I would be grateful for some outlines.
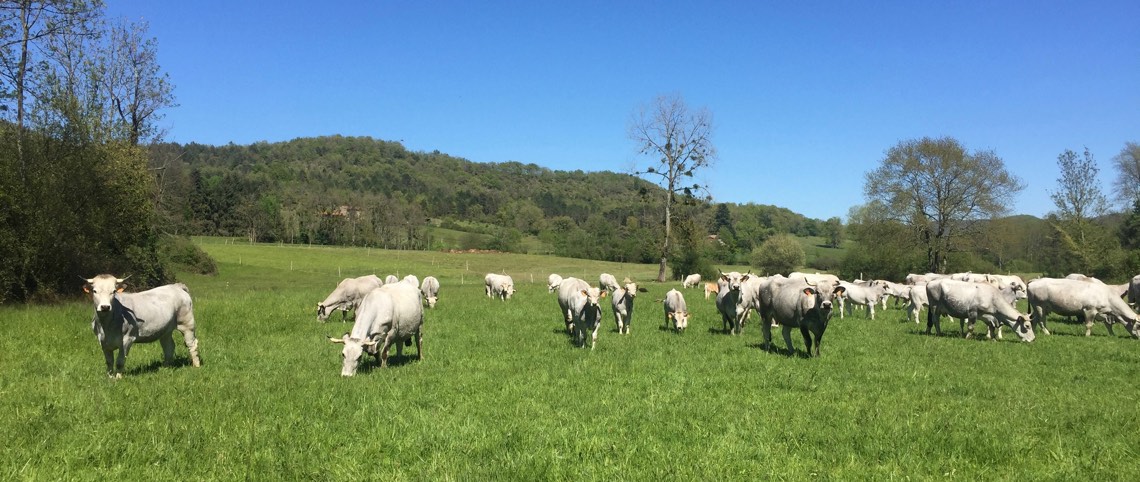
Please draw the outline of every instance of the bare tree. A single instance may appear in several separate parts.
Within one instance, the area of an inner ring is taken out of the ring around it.
[[[638,153],[653,158],[645,169],[637,171],[637,175],[653,178],[665,189],[664,203],[664,218],[665,234],[663,242],[658,281],[663,283],[666,278],[667,261],[670,254],[670,243],[673,221],[673,206],[677,201],[677,195],[692,197],[694,191],[702,189],[701,184],[687,184],[700,169],[709,166],[716,156],[716,150],[712,143],[712,115],[705,107],[692,112],[679,94],[659,96],[649,104],[641,107],[630,122],[629,137],[637,143]]]
[[[162,72],[157,60],[157,41],[153,38],[145,38],[148,24],[119,22],[110,27],[110,38],[105,47],[101,61],[102,87],[111,105],[109,111],[115,118],[116,123],[125,130],[125,138],[132,145],[138,145],[141,140],[152,140],[161,136],[155,122],[161,118],[160,109],[177,106],[173,94],[173,87],[167,74]]]
[[[904,141],[889,149],[880,167],[865,174],[864,194],[868,200],[883,203],[886,215],[912,229],[919,244],[927,253],[927,270],[935,272],[945,271],[948,254],[959,249],[975,230],[976,222],[1006,213],[1013,197],[1024,188],[1019,179],[1007,171],[1001,158],[991,151],[977,151],[970,153],[955,139],[948,137],[937,139],[926,138]]]
[[[1114,182],[1114,187],[1117,202],[1126,209],[1132,208],[1133,204],[1140,200],[1140,144],[1133,142],[1127,142],[1118,155],[1112,158],[1118,176]]]
[[[1082,157],[1070,150],[1066,150],[1058,156],[1057,161],[1061,176],[1057,179],[1058,190],[1050,192],[1050,196],[1057,208],[1057,217],[1069,226],[1076,241],[1082,246],[1086,244],[1086,236],[1087,226],[1091,219],[1105,214],[1108,210],[1108,202],[1098,183],[1099,169],[1093,156],[1086,147]]]

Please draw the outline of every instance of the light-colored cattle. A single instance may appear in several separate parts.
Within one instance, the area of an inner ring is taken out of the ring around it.
[[[837,280],[823,280],[816,282],[809,282],[802,278],[790,278],[783,279],[771,279],[761,286],[760,300],[764,349],[771,349],[771,329],[773,324],[780,324],[789,355],[794,353],[790,334],[792,328],[800,328],[805,344],[805,352],[809,355],[819,356],[821,342],[829,321],[835,296],[843,294],[844,289]]]
[[[932,281],[937,279],[948,278],[949,275],[928,272],[924,274],[908,274],[905,279],[906,284],[915,285],[925,285]]]
[[[704,296],[707,301],[711,295],[716,295],[719,291],[718,283],[706,282],[704,284]]]
[[[875,320],[875,305],[877,305],[885,292],[885,287],[877,281],[871,281],[860,283],[853,283],[844,281],[840,281],[840,286],[844,288],[843,296],[839,296],[841,320],[845,315],[845,311],[849,313],[853,306],[851,305],[857,305],[865,307],[867,315],[871,320]]]
[[[1130,279],[1127,297],[1127,302],[1135,307],[1140,301],[1140,275],[1137,275]]]
[[[402,279],[402,281],[414,287],[418,288],[422,285],[419,280],[415,275],[409,274]]]
[[[389,284],[396,283],[400,281],[401,280],[394,275],[388,274],[390,275],[387,275],[383,283],[384,284]]]
[[[1056,313],[1067,316],[1077,316],[1086,324],[1086,336],[1091,336],[1091,329],[1098,316],[1103,318],[1109,334],[1113,336],[1112,323],[1122,321],[1131,335],[1140,339],[1140,325],[1137,315],[1112,288],[1107,285],[1072,279],[1039,278],[1030,282],[1028,288],[1028,296],[1032,314],[1033,326],[1040,326],[1043,333],[1049,334],[1046,321],[1048,313]]]
[[[1023,341],[1032,342],[1035,337],[1028,315],[1020,313],[1015,308],[997,288],[987,283],[977,283],[960,281],[949,279],[939,279],[927,284],[927,295],[929,304],[926,334],[933,328],[941,336],[940,319],[942,313],[960,319],[960,327],[966,338],[971,338],[976,319],[981,318],[987,326],[987,338],[993,339],[999,323],[1005,324],[1015,331]]]
[[[700,274],[690,274],[684,278],[683,285],[684,288],[691,288],[695,287],[701,283],[702,278]]]
[[[743,274],[735,272],[721,273],[718,283],[718,292],[716,300],[716,305],[722,316],[722,324],[725,332],[735,335],[742,334],[742,321],[747,311],[742,311],[745,307],[740,304],[741,297],[740,293],[741,285],[750,278],[751,274]]]
[[[318,321],[324,322],[333,311],[340,309],[342,313],[342,321],[346,321],[348,311],[355,308],[371,290],[381,286],[381,280],[375,275],[367,275],[355,278],[346,278],[340,282],[334,290],[327,296],[325,300],[317,304],[317,315]]]
[[[166,364],[172,364],[175,348],[172,331],[179,330],[189,351],[191,364],[196,367],[201,366],[192,301],[187,287],[181,283],[166,285],[138,293],[123,293],[124,280],[108,274],[103,274],[87,280],[83,290],[92,295],[95,311],[92,321],[92,329],[98,340],[104,355],[108,376],[121,379],[127,356],[133,344],[159,341],[162,347]],[[118,349],[117,359],[115,353]]]
[[[683,332],[687,327],[689,318],[689,314],[685,300],[682,293],[675,289],[671,289],[666,295],[663,301],[663,305],[665,316],[665,322],[666,326],[671,328],[678,332]]]
[[[601,273],[599,277],[599,288],[612,292],[620,287],[616,279],[612,274],[606,273]]]
[[[1025,299],[1027,296],[1027,284],[1020,276],[1014,275],[1006,275],[992,274],[989,275],[991,282],[1000,287],[1003,286],[1009,286],[1016,294],[1018,299]]]
[[[388,353],[392,345],[397,346],[397,356],[402,356],[402,348],[405,341],[409,343],[414,337],[417,347],[417,358],[423,360],[423,310],[419,290],[408,283],[399,282],[384,285],[371,291],[360,304],[352,331],[339,338],[328,338],[331,342],[344,345],[342,352],[343,361],[341,376],[352,377],[357,370],[361,356],[366,352],[373,355],[379,360],[381,368],[387,366]]]
[[[485,288],[487,296],[493,298],[498,298],[504,301],[511,298],[515,291],[513,280],[510,276],[490,273],[485,276]]]
[[[586,334],[590,333],[591,338],[590,345],[591,350],[596,346],[597,336],[602,314],[600,299],[607,297],[607,292],[595,287],[586,287],[588,288],[570,292],[568,303],[574,340],[577,345],[586,347]]]
[[[1100,279],[1082,274],[1078,273],[1072,273],[1068,275],[1063,279],[1084,281],[1097,283],[1104,284]]]
[[[616,323],[619,333],[629,334],[632,320],[632,316],[634,304],[634,300],[638,292],[646,292],[647,290],[643,288],[639,288],[637,284],[625,278],[623,285],[613,290],[611,299]]]
[[[576,293],[589,289],[589,284],[582,280],[572,277],[567,277],[562,280],[558,289],[558,300],[561,316],[565,324],[569,334],[573,334],[573,315],[572,306]]]
[[[899,300],[909,300],[910,286],[905,284],[900,284],[885,280],[873,280],[884,288],[884,295],[880,298],[882,309],[886,310],[889,297],[892,297],[896,300],[894,304],[897,308]]]
[[[430,308],[434,308],[438,300],[439,286],[439,282],[434,276],[426,276],[420,286],[420,290],[424,300],[425,300]]]
[[[909,316],[913,318],[916,324],[920,324],[919,317],[921,309],[929,304],[927,295],[926,284],[908,286],[907,298],[908,300],[907,311]]]
[[[548,293],[552,293],[558,289],[563,280],[561,276],[557,274],[550,274],[548,277]]]
[[[821,281],[838,282],[841,280],[836,275],[824,273],[814,273],[792,272],[787,277],[787,279],[801,279],[811,284],[816,284]]]

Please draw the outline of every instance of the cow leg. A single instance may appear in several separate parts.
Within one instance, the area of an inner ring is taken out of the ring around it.
[[[172,365],[173,363],[175,348],[173,338],[173,332],[160,336],[159,341],[163,351],[164,359],[164,364],[168,365]]]
[[[602,323],[598,322],[594,324],[591,336],[591,345],[590,347],[592,351],[595,347],[598,333],[598,330],[601,324]]]
[[[976,320],[977,319],[972,316],[967,319],[960,319],[960,326],[962,326],[962,332],[966,335],[964,336],[967,340],[972,337]]]
[[[800,329],[805,345],[805,350],[808,356],[810,357],[814,354],[818,355],[818,340],[813,350],[813,344],[811,334],[806,324],[801,323]]]
[[[790,333],[791,333],[791,327],[786,325],[782,325],[782,335],[786,344],[789,356],[794,355],[794,350],[792,344]]]
[[[868,310],[867,308],[869,318],[872,320],[876,319],[875,318],[875,302],[872,302],[867,305]]]
[[[184,342],[189,352],[192,366],[197,367],[201,367],[201,362],[198,347],[198,341],[196,338],[196,324],[192,313],[179,322],[177,327],[183,335]]]
[[[115,356],[113,347],[112,349],[103,348],[103,354],[104,354],[108,377],[115,378],[114,365]]]
[[[116,367],[115,378],[122,378],[125,365],[125,360],[130,348],[130,341],[125,340],[122,347],[120,348],[116,358]]]
[[[424,359],[423,344],[423,336],[422,332],[417,332],[415,336],[416,337],[417,351],[417,358],[422,361]]]

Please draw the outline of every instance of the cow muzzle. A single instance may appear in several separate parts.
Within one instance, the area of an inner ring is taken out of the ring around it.
[[[98,306],[97,311],[102,312],[108,312],[112,309],[111,308],[110,304],[102,304]]]

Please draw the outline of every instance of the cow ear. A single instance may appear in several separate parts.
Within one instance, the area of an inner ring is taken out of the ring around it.
[[[670,319],[674,319],[674,313],[670,312],[671,313],[666,313],[667,318]]]
[[[86,284],[82,286],[82,288],[85,293],[89,293],[91,292],[90,285]]]
[[[809,296],[814,294],[814,290],[813,289],[809,287],[810,288],[804,288],[802,291],[804,294],[805,295]]]
[[[835,289],[835,294],[840,295],[844,293],[845,293],[846,289],[845,287],[840,286]]]
[[[587,290],[581,290],[581,293],[584,295],[588,296],[588,294],[589,294]]]
[[[601,291],[600,296],[600,298],[605,298],[607,296],[608,292],[606,291]]]
[[[121,293],[124,291],[125,287],[121,286],[118,286],[115,291],[117,293]]]

